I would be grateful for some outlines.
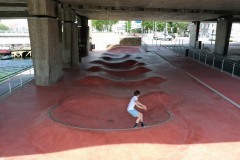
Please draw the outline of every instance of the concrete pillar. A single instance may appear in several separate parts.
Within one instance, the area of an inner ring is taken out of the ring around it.
[[[190,25],[190,40],[189,45],[190,47],[194,47],[195,48],[196,47],[196,43],[198,40],[199,34],[200,22],[198,21],[194,22]]]
[[[79,49],[78,38],[79,40],[78,35],[79,29],[77,24],[74,24],[73,26],[73,30],[72,45],[72,67],[79,67],[80,58],[81,58],[79,55]]]
[[[226,55],[227,55],[228,52],[229,42],[231,31],[233,19],[233,17],[225,17],[223,18],[219,18],[217,24],[216,36],[214,52],[219,54]]]
[[[62,22],[63,20],[63,50],[62,54],[63,60],[63,68],[67,68],[76,67],[79,65],[78,51],[76,51],[76,48],[78,48],[78,43],[75,42],[78,41],[78,30],[76,29],[77,25],[78,24],[74,24],[74,23],[76,19],[75,11],[66,5],[62,5],[59,9],[59,18]]]
[[[90,20],[88,21],[89,31],[89,49],[91,52],[93,48],[92,47],[93,43],[92,32],[93,31],[92,20]]]
[[[32,53],[33,62],[35,74],[35,79],[36,85],[41,86],[48,86],[55,83],[61,79],[63,75],[62,69],[61,42],[61,25],[57,18],[57,3],[52,0],[29,0],[29,12],[32,17],[28,19],[30,37]]]
[[[83,16],[79,16],[81,17],[78,17],[78,25],[80,26],[79,29],[79,53],[81,57],[84,57],[88,55],[89,53],[90,48],[89,41],[89,33],[88,18]]]
[[[63,23],[63,34],[62,32],[63,41],[62,39],[63,45],[62,56],[63,64],[63,68],[71,68],[72,66],[72,43],[73,27],[73,23]]]
[[[57,16],[57,2],[54,1],[56,0],[28,0],[29,15],[36,16],[44,16],[56,18]]]

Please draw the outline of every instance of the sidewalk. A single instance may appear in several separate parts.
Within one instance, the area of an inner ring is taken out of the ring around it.
[[[236,107],[240,107],[240,79],[237,77],[231,77],[231,75],[220,71],[221,70],[214,69],[209,66],[203,64],[186,57],[182,55],[175,54],[172,50],[166,49],[162,47],[156,50],[156,46],[155,49],[158,54],[159,54],[171,63],[176,66],[180,68],[185,72],[195,79],[199,80],[200,83],[204,83],[204,85],[208,86],[213,89],[214,89],[217,94],[221,94],[227,98],[233,101],[239,106]]]
[[[34,71],[32,67],[31,69],[29,69],[13,77],[8,77],[10,78],[4,81],[5,82],[0,82],[0,97],[6,94],[11,93],[11,92],[19,87],[21,87],[26,83],[32,80],[33,78],[34,80]]]

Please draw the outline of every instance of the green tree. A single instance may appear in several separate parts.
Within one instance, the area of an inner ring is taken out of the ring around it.
[[[94,28],[95,26],[96,30],[101,31],[112,31],[112,26],[117,23],[119,22],[116,20],[94,20],[93,19],[92,24]]]
[[[104,27],[102,21],[97,20],[93,20],[92,23],[93,27],[97,30],[99,31],[103,31],[104,29]]]
[[[184,34],[185,30],[186,31],[189,24],[188,22],[179,22],[178,25],[178,29],[177,30],[179,34]]]
[[[150,21],[143,21],[142,24],[145,31],[148,30],[155,30],[155,28],[157,32],[163,32],[164,31],[166,26],[166,22],[162,22]]]
[[[161,32],[163,32],[167,30],[168,33],[172,33],[185,34],[183,33],[187,30],[188,24],[188,22],[155,22],[156,24],[155,23],[156,27],[156,31]]]
[[[0,30],[6,30],[4,31],[11,29],[9,27],[1,23],[0,24]]]
[[[161,32],[163,32],[165,30],[166,26],[166,22],[156,22],[156,31]]]
[[[154,22],[152,21],[142,21],[142,24],[144,31],[153,30],[154,26]]]
[[[125,31],[128,33],[132,32],[131,31],[131,21],[127,21],[126,23],[125,21]]]
[[[103,30],[105,31],[109,31],[109,27],[108,29],[109,26],[109,24],[108,20],[100,20],[103,26]]]
[[[171,28],[172,26],[173,33],[184,34],[184,33],[187,29],[189,23],[187,22],[171,22]]]
[[[110,32],[112,31],[112,27],[113,25],[118,23],[118,21],[116,20],[108,20],[108,25],[107,25]]]

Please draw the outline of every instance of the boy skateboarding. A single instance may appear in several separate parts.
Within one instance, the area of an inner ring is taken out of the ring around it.
[[[141,127],[145,127],[146,126],[143,122],[143,114],[139,112],[135,109],[135,106],[141,109],[147,110],[147,107],[139,102],[138,99],[140,95],[140,91],[136,90],[134,93],[134,95],[131,99],[128,105],[127,111],[134,117],[137,117],[136,123],[134,124],[134,128],[137,128],[138,127],[138,123],[141,122]]]

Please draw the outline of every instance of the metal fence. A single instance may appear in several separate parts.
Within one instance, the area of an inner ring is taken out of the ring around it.
[[[233,76],[232,77],[235,75],[240,77],[240,64],[230,60],[218,57],[211,53],[202,52],[200,51],[188,50],[188,54],[185,56],[193,58],[195,60],[197,60],[205,64],[205,65],[209,65],[213,68],[217,68],[221,70],[222,73],[224,71],[229,73]]]
[[[9,93],[12,93],[12,91],[19,87],[21,87],[25,84],[33,79],[34,79],[34,70],[32,66],[27,68],[26,68],[19,71],[13,73],[1,78],[0,81],[0,96],[2,96]]]
[[[216,68],[221,70],[221,72],[226,71],[224,72],[230,73],[232,77],[235,76],[236,76],[240,77],[240,64],[234,61],[227,59],[226,59],[223,57],[216,56],[216,55],[209,51],[197,49],[191,49],[187,47],[174,45],[170,45],[172,46],[164,46],[167,47],[178,53],[183,54],[183,55],[193,59],[206,65],[208,65],[212,67],[212,68]]]

